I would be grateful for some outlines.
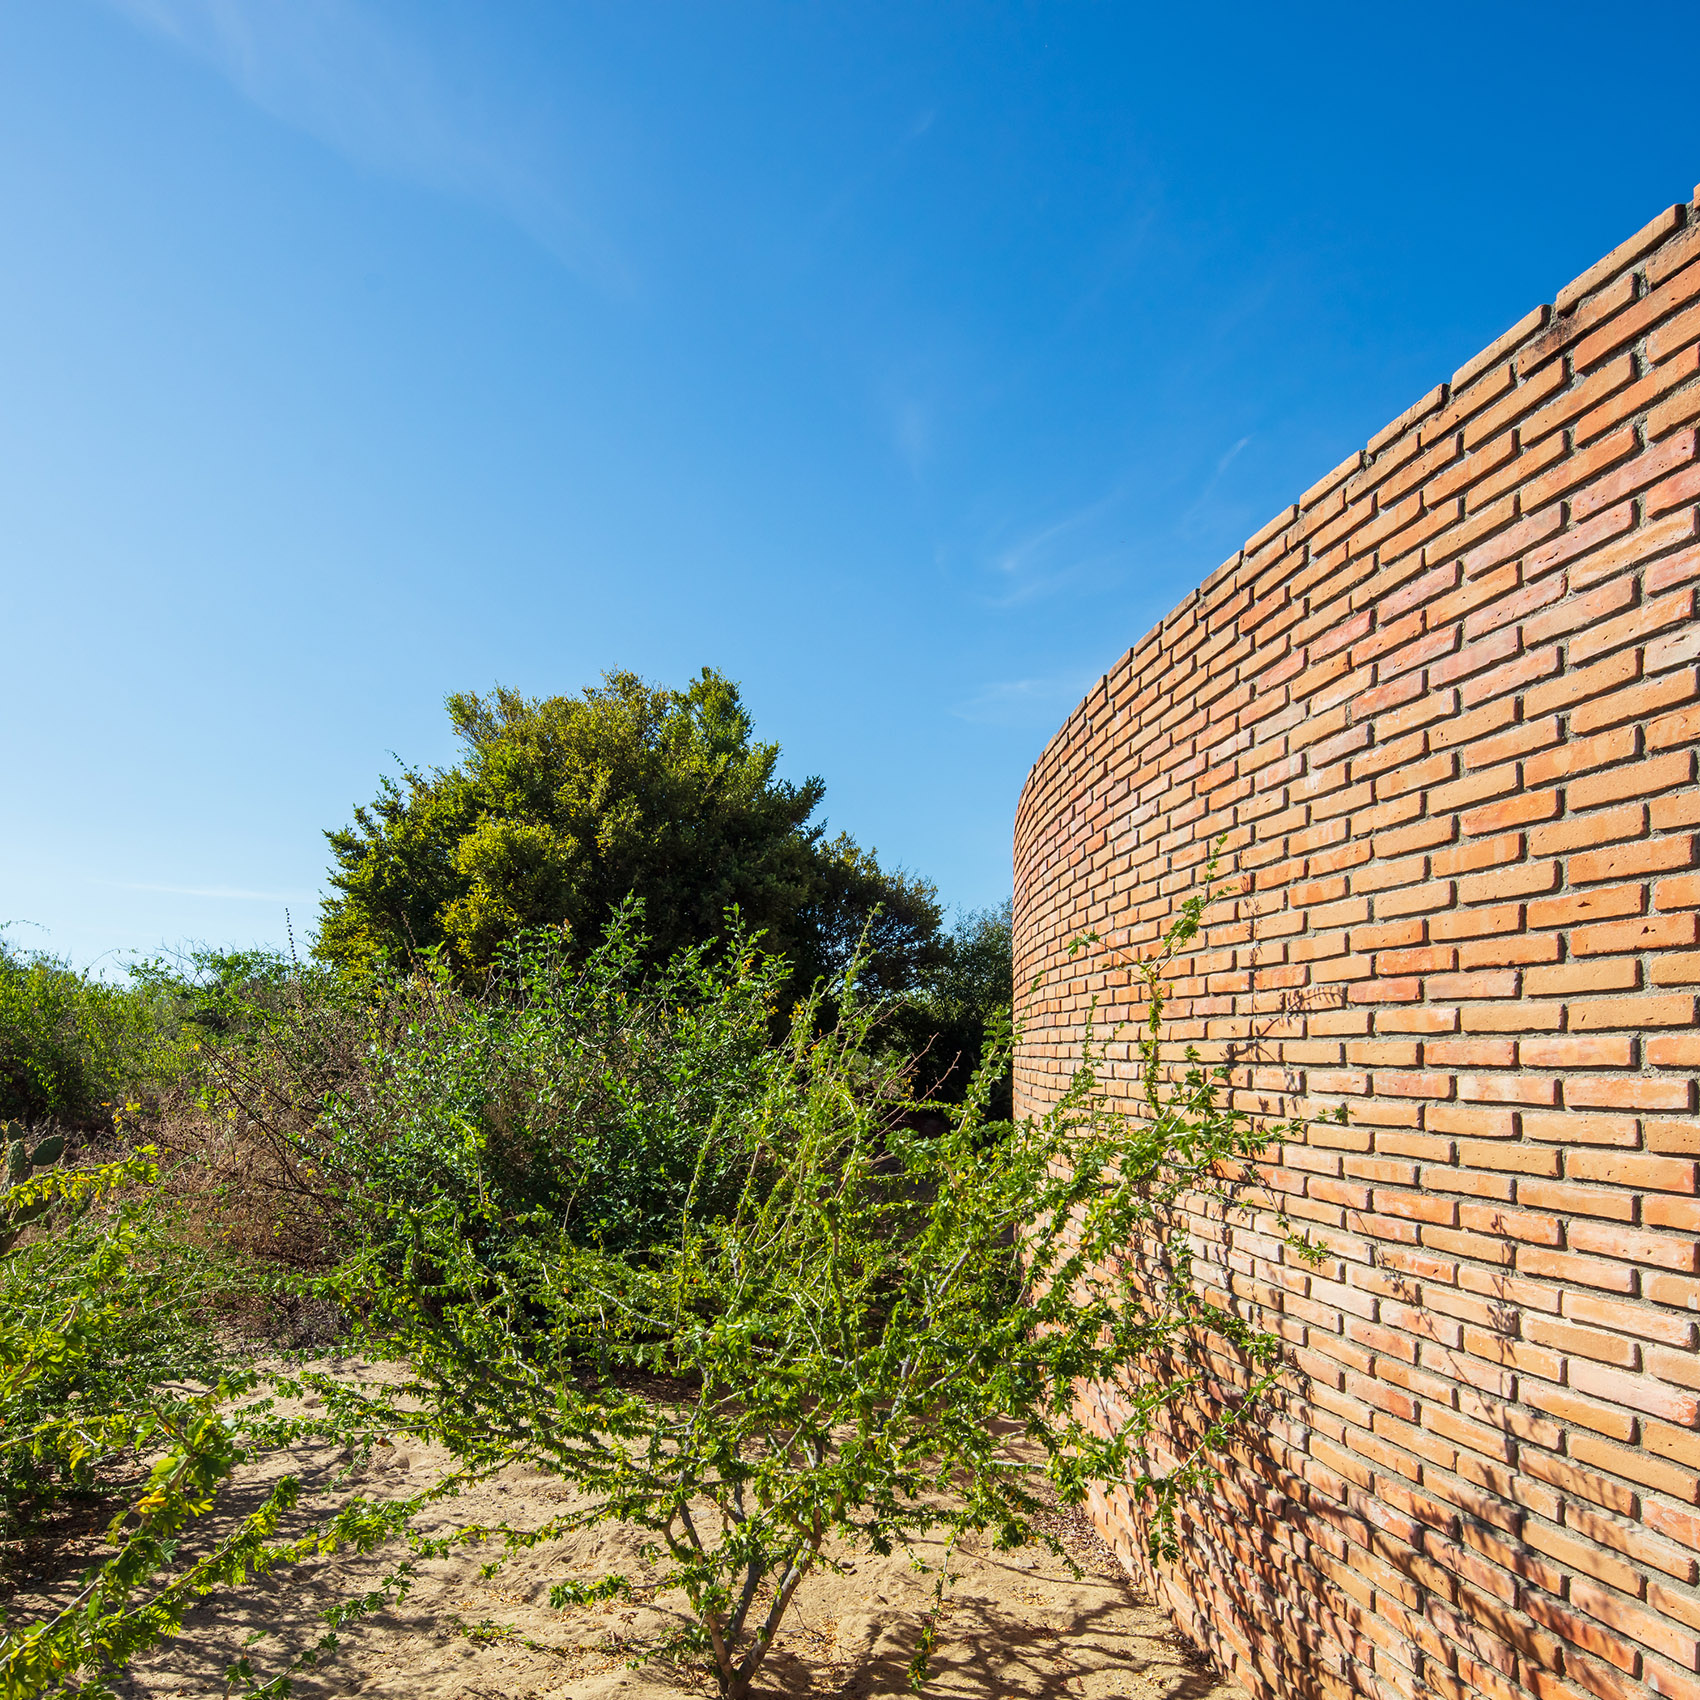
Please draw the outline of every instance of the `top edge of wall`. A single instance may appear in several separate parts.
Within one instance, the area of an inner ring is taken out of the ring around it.
[[[1269,545],[1285,540],[1323,506],[1344,495],[1349,484],[1374,473],[1378,465],[1413,442],[1419,448],[1493,398],[1488,392],[1497,368],[1519,380],[1557,354],[1571,341],[1568,331],[1579,308],[1650,257],[1648,282],[1657,284],[1658,249],[1686,230],[1700,240],[1700,188],[1697,184],[1689,203],[1674,203],[1556,292],[1552,302],[1532,309],[1333,468],[1253,534],[1118,658],[1071,709],[1031,766],[1016,808],[1017,823],[1025,812],[1033,780],[1099,694],[1108,696],[1110,682],[1200,606],[1214,603],[1247,585],[1268,559]]]

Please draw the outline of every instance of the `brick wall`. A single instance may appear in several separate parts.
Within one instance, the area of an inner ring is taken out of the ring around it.
[[[1066,1080],[1088,999],[1117,1017],[1138,1013],[1107,949],[1068,959],[1066,942],[1089,927],[1134,954],[1151,947],[1221,832],[1234,885],[1174,982],[1174,1033],[1233,1063],[1242,1104],[1312,1117],[1343,1103],[1350,1114],[1274,1151],[1268,1181],[1329,1249],[1316,1272],[1287,1261],[1253,1220],[1212,1251],[1242,1304],[1262,1307],[1292,1345],[1291,1395],[1188,1516],[1184,1559],[1154,1578],[1189,1631],[1254,1695],[1700,1696],[1700,1210],[1695,1112],[1700,708],[1700,541],[1700,205],[1674,207],[1486,349],[1278,515],[1112,669],[1056,734],[1027,780],[1015,832],[1017,986],[1042,973],[1017,1064],[1018,1109],[1042,1109]],[[1119,1492],[1097,1501],[1099,1519],[1135,1567],[1143,1563],[1137,1511]]]

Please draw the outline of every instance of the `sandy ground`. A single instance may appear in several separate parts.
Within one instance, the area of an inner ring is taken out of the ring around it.
[[[550,1585],[565,1578],[593,1579],[614,1565],[640,1576],[634,1531],[607,1525],[513,1555],[495,1577],[479,1577],[491,1549],[462,1549],[452,1558],[428,1561],[407,1600],[342,1633],[339,1648],[293,1680],[297,1700],[356,1694],[380,1700],[666,1700],[715,1692],[701,1671],[653,1663],[631,1669],[632,1648],[665,1624],[676,1596],[556,1610],[547,1604]],[[1082,1520],[1059,1518],[1054,1527],[1085,1574],[1078,1580],[1044,1548],[998,1554],[983,1546],[958,1550],[926,1693],[941,1698],[1021,1696],[1047,1700],[1229,1700],[1243,1691],[1215,1676],[1157,1608],[1135,1595],[1113,1555]],[[819,1573],[805,1582],[756,1686],[763,1696],[853,1697],[906,1694],[908,1661],[931,1601],[933,1580],[901,1552],[888,1559],[860,1555],[851,1574]],[[381,1555],[320,1559],[196,1608],[178,1640],[141,1660],[114,1686],[123,1700],[226,1695],[225,1669],[246,1648],[257,1676],[267,1678],[320,1639],[323,1607],[374,1587],[389,1565]],[[536,1527],[570,1500],[570,1490],[552,1476],[516,1469],[451,1503],[451,1520]],[[289,1469],[303,1477],[306,1505],[329,1505],[342,1460],[330,1448],[301,1448],[248,1465],[231,1488],[227,1514],[241,1514]],[[416,1491],[435,1479],[444,1457],[410,1443],[379,1449],[357,1482],[361,1491],[386,1497]],[[26,1588],[6,1603],[14,1624],[47,1602]],[[916,1556],[935,1564],[941,1549],[922,1544]]]

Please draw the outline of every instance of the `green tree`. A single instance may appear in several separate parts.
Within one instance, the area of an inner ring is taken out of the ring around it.
[[[916,1060],[913,1084],[923,1096],[954,1103],[961,1099],[987,1052],[990,1035],[1011,1016],[1013,995],[1012,904],[1007,898],[1001,905],[963,912],[942,940],[940,954],[892,1009],[889,1025],[892,1035]],[[1011,1076],[1007,1067],[990,1079],[988,1113],[993,1121],[1008,1120],[1012,1112]]]
[[[611,672],[579,695],[531,699],[509,690],[450,696],[446,705],[466,753],[457,767],[404,771],[345,829],[329,833],[337,895],[325,900],[316,951],[338,967],[365,972],[437,946],[463,976],[486,974],[503,945],[530,927],[559,927],[581,958],[593,948],[614,908],[631,893],[641,898],[653,962],[721,933],[730,907],[793,965],[795,989],[839,975],[866,926],[874,950],[867,974],[878,988],[906,987],[940,957],[940,909],[930,883],[888,869],[846,835],[829,839],[813,818],[825,791],[818,777],[795,784],[775,778],[780,746],[757,741],[735,684],[706,667],[685,691],[651,686],[630,672]]]

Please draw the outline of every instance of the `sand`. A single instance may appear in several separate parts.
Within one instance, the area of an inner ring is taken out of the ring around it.
[[[633,1648],[676,1616],[677,1596],[556,1610],[548,1605],[549,1587],[566,1578],[593,1579],[615,1565],[641,1575],[634,1530],[606,1525],[513,1555],[492,1578],[479,1575],[494,1549],[460,1549],[450,1558],[426,1561],[409,1597],[343,1632],[336,1650],[293,1678],[297,1700],[357,1694],[370,1700],[662,1700],[715,1694],[703,1670],[655,1663],[631,1668]],[[1160,1610],[1134,1592],[1114,1555],[1080,1518],[1059,1514],[1052,1526],[1084,1573],[1078,1580],[1042,1546],[1005,1554],[971,1543],[956,1554],[926,1694],[940,1698],[1028,1696],[1050,1700],[1228,1700],[1242,1691],[1217,1677]],[[804,1583],[756,1686],[763,1696],[855,1697],[906,1694],[909,1658],[931,1603],[933,1580],[901,1552],[889,1558],[843,1554],[853,1573],[819,1572]],[[261,1679],[278,1672],[323,1635],[322,1608],[376,1586],[394,1554],[316,1559],[197,1607],[177,1640],[141,1659],[114,1686],[123,1700],[226,1695],[225,1669],[245,1649]],[[572,1498],[565,1484],[540,1472],[513,1469],[451,1503],[446,1520],[537,1527]],[[302,1476],[305,1508],[323,1508],[346,1491],[346,1457],[325,1446],[301,1446],[245,1465],[218,1516],[240,1515],[289,1470]],[[418,1491],[435,1478],[447,1460],[433,1449],[406,1442],[379,1448],[353,1484],[383,1498]],[[12,1622],[35,1616],[28,1587],[7,1603]],[[913,1556],[936,1565],[941,1547],[922,1542]]]

